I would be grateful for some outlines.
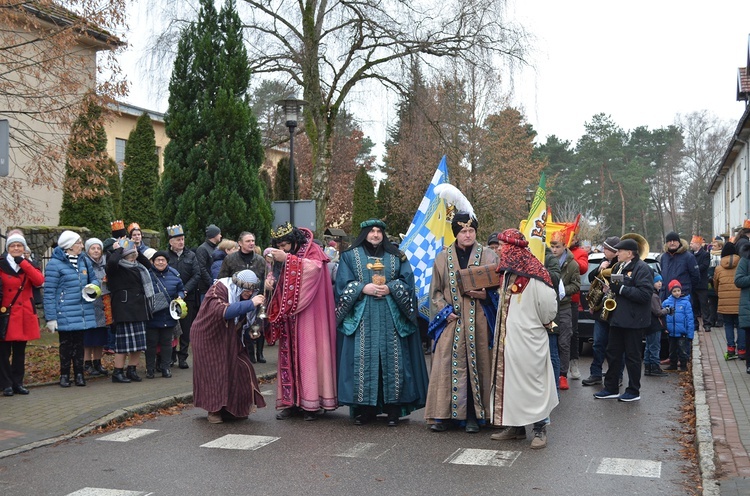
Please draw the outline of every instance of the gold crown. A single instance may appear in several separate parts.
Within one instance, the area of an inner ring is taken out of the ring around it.
[[[294,227],[287,221],[286,223],[282,224],[275,229],[271,229],[271,237],[275,239],[281,238],[291,233]]]
[[[123,230],[125,229],[124,222],[121,220],[116,220],[110,223],[112,231]]]
[[[138,223],[134,222],[130,224],[129,225],[127,230],[129,234],[131,232],[135,229],[140,230],[142,230],[141,229]]]

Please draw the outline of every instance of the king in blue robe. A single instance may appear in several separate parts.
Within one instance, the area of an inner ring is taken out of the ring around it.
[[[351,406],[351,413],[357,425],[373,421],[377,414],[385,412],[388,416],[388,425],[397,426],[399,418],[425,406],[428,383],[428,376],[417,325],[417,303],[412,270],[405,256],[386,238],[386,225],[382,220],[373,219],[361,223],[362,231],[350,249],[341,253],[335,286],[336,310],[338,337],[338,395],[340,404]]]

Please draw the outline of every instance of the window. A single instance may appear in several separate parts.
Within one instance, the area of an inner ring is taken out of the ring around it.
[[[734,192],[735,186],[735,171],[733,170],[730,175],[729,186],[730,190],[729,192],[730,198],[730,200],[734,198],[735,196],[735,190]]]
[[[116,138],[115,143],[115,160],[120,166],[124,162],[125,156],[125,151],[127,140],[118,138]]]

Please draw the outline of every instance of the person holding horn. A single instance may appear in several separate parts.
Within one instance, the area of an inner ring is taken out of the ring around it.
[[[609,313],[608,319],[610,327],[606,355],[609,366],[604,379],[604,388],[593,395],[598,399],[617,399],[624,402],[640,401],[640,384],[642,360],[641,343],[644,332],[650,327],[650,304],[654,278],[652,269],[641,258],[641,251],[648,252],[648,248],[641,249],[639,242],[644,246],[645,240],[640,235],[626,234],[616,246],[618,263],[613,266],[608,286],[605,290],[605,294],[611,290],[615,297],[616,305]],[[628,386],[623,394],[619,394],[620,372],[624,353],[625,363],[628,373]]]

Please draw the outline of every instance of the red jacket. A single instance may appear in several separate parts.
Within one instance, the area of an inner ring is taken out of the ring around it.
[[[570,250],[579,266],[580,275],[584,275],[588,270],[588,253],[578,245],[576,246],[570,249]],[[580,292],[579,292],[572,295],[571,302],[577,305],[580,301]]]
[[[40,339],[40,331],[39,322],[33,300],[32,287],[38,287],[43,285],[44,279],[42,272],[25,259],[20,264],[21,270],[17,273],[10,266],[5,252],[0,260],[0,280],[2,284],[2,306],[8,307],[16,295],[25,277],[23,289],[13,305],[11,311],[7,334],[4,341],[28,341]]]

